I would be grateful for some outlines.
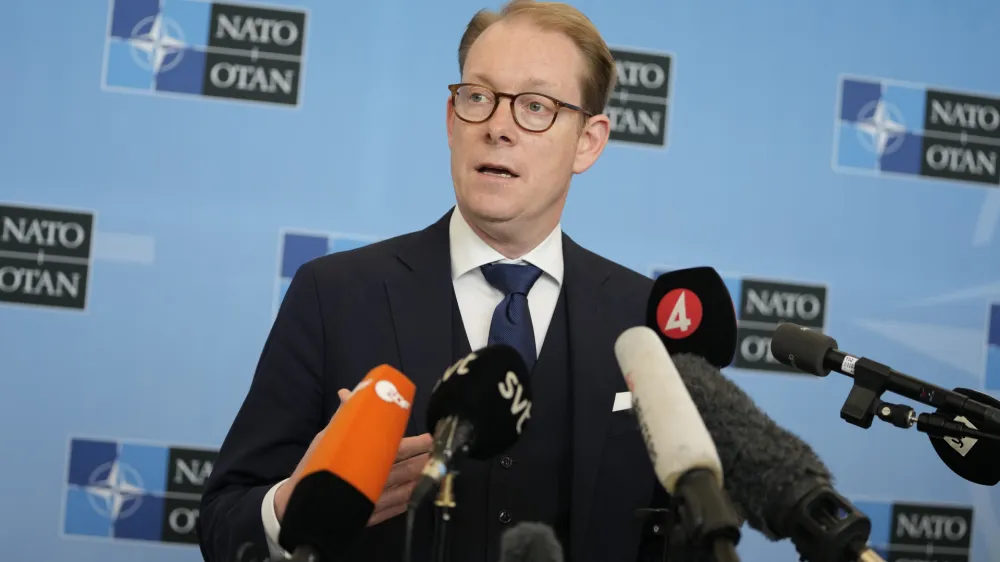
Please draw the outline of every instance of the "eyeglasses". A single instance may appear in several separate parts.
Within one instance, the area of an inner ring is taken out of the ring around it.
[[[477,84],[462,83],[449,85],[456,114],[462,120],[471,123],[481,123],[490,119],[497,109],[499,97],[510,97],[511,112],[517,125],[529,132],[544,132],[553,126],[561,108],[565,108],[580,112],[588,118],[593,115],[580,107],[543,94],[530,92],[515,94],[498,92]]]

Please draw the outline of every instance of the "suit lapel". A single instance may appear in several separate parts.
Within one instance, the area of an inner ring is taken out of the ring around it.
[[[589,531],[587,526],[591,520],[591,506],[609,419],[611,414],[615,391],[620,375],[612,346],[597,346],[598,342],[613,341],[615,335],[603,333],[611,328],[608,320],[607,283],[610,273],[599,260],[594,260],[568,237],[564,237],[565,284],[569,325],[569,343],[573,373],[573,472],[571,504],[571,533],[570,558],[577,560],[584,559],[586,539]]]
[[[450,273],[449,222],[452,210],[438,221],[416,235],[396,253],[403,266],[402,271],[386,280],[385,284],[402,372],[413,381],[417,388],[412,415],[407,428],[407,435],[414,435],[427,432],[426,419],[427,404],[434,384],[452,362],[452,324],[453,286]]]

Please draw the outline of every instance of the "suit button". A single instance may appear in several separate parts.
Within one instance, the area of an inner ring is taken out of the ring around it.
[[[506,510],[502,510],[499,515],[499,518],[500,522],[505,524],[510,522],[511,518],[510,517],[510,513]]]
[[[505,455],[501,457],[501,466],[504,468],[510,468],[512,465],[512,461],[511,457]]]

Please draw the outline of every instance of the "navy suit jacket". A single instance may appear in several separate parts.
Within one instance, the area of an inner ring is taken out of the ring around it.
[[[431,388],[452,361],[452,319],[453,293],[449,246],[448,213],[428,228],[349,251],[332,254],[306,263],[295,274],[265,344],[249,391],[221,448],[202,500],[199,523],[200,544],[205,561],[235,562],[242,545],[252,543],[263,558],[267,552],[261,516],[261,502],[270,486],[291,474],[317,432],[328,423],[339,404],[337,389],[353,387],[373,367],[387,362],[415,381],[417,391],[406,436],[426,433],[426,409]],[[613,351],[616,338],[627,328],[643,324],[652,280],[586,250],[564,235],[564,286],[569,324],[569,347],[573,366],[573,418],[571,517],[571,544],[564,546],[568,561],[585,562],[659,560],[662,541],[634,516],[635,509],[649,506],[664,493],[656,479],[632,410],[612,412],[615,394],[628,391]],[[376,548],[358,559],[396,561],[403,553],[377,553]],[[378,534],[378,527],[364,530],[365,535]],[[370,537],[362,542],[383,542]]]

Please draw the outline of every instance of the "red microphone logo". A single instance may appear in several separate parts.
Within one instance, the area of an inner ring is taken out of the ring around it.
[[[701,301],[694,292],[680,287],[669,292],[661,299],[657,309],[657,323],[660,333],[671,339],[683,339],[694,333],[700,325],[703,317],[703,310]]]

